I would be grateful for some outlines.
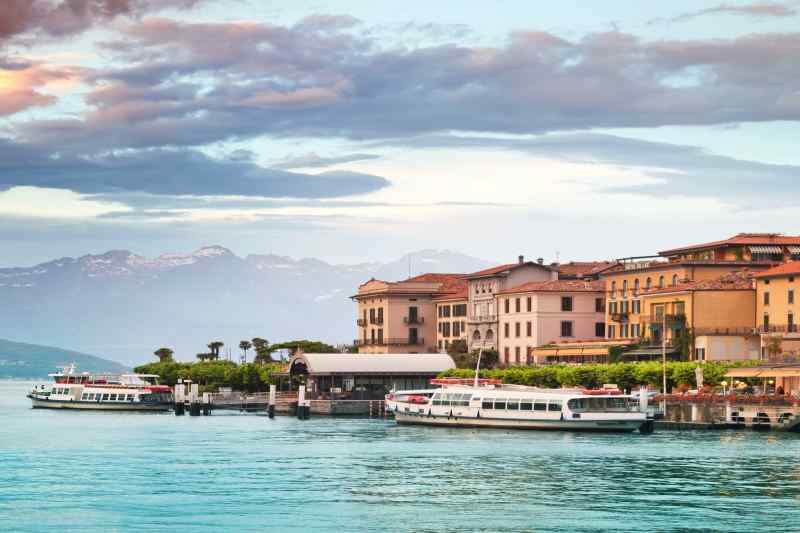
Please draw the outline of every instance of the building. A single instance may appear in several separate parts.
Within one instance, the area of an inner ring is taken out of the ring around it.
[[[641,294],[646,291],[676,287],[681,284],[716,279],[725,274],[746,268],[752,271],[768,269],[794,257],[800,258],[800,237],[775,234],[748,234],[742,233],[725,240],[695,245],[659,252],[658,256],[624,258],[615,266],[601,272],[600,277],[606,281],[607,299],[606,313],[607,339],[637,339],[645,336],[645,325],[641,319],[642,313]]]
[[[612,361],[611,353],[614,348],[626,349],[634,342],[630,340],[622,340],[612,341],[604,340],[584,340],[557,342],[539,347],[533,349],[533,363],[538,365],[555,364],[591,364],[608,363]]]
[[[558,272],[558,279],[567,280],[599,280],[601,274],[617,265],[617,261],[594,261],[592,262],[572,262],[560,264],[556,263],[551,264],[551,267]]]
[[[798,285],[800,285],[800,261],[792,261],[760,273],[756,275],[756,318],[760,334],[762,358],[767,359],[796,359],[800,354],[800,333],[798,333],[797,318],[800,311],[800,306],[797,302]]]
[[[756,297],[752,272],[746,269],[728,273],[713,279],[680,282],[674,285],[642,291],[638,296],[641,303],[641,313],[638,317],[644,342],[653,348],[642,348],[651,351],[659,357],[662,339],[666,339],[673,355],[678,355],[676,345],[681,338],[686,342],[686,354],[690,359],[705,360],[727,360],[758,359],[760,339],[755,329]]]
[[[357,304],[357,324],[358,338],[354,341],[360,353],[428,353],[437,351],[437,310],[435,298],[463,291],[467,283],[460,274],[424,274],[398,282],[389,282],[373,279],[359,286],[358,293],[351,297]]]
[[[458,340],[467,340],[467,311],[469,302],[467,285],[464,283],[463,288],[455,292],[439,296],[434,298],[436,307],[437,327],[437,331],[436,346],[438,351],[447,351],[451,343]]]
[[[534,349],[539,346],[579,339],[605,340],[605,314],[604,285],[603,281],[561,280],[549,280],[524,283],[498,292],[499,359],[501,364],[508,365],[532,364],[534,360]]]
[[[535,262],[526,262],[523,256],[519,256],[518,262],[494,267],[464,276],[468,284],[468,308],[467,327],[468,345],[470,350],[484,349],[491,350],[499,350],[500,346],[498,342],[499,314],[497,294],[509,288],[519,286],[525,283],[553,280],[557,279],[559,273],[549,266],[544,265],[542,260]]]

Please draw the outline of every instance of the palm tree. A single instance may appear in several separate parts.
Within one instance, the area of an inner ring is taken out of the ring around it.
[[[256,337],[252,339],[252,344],[256,352],[255,361],[263,364],[269,361],[270,357],[268,356],[270,355],[269,342],[265,339]]]
[[[197,353],[196,355],[197,359],[201,361],[205,361],[211,359],[215,358],[214,357],[212,353]]]
[[[224,345],[224,343],[220,341],[213,341],[207,345],[210,351],[211,359],[217,360],[219,357],[220,350]]]
[[[155,351],[153,354],[159,358],[159,362],[164,363],[172,360],[174,352],[171,348],[163,347]]]
[[[239,344],[239,348],[242,350],[243,354],[242,359],[242,363],[246,363],[248,350],[252,347],[252,343],[251,342],[246,340],[242,340]]]

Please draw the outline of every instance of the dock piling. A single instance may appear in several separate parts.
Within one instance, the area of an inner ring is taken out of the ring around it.
[[[305,397],[306,389],[305,385],[300,385],[298,391],[298,396],[297,415],[299,420],[309,420],[310,407]]]
[[[180,416],[184,415],[185,411],[185,385],[180,381],[175,385],[174,392],[174,411],[176,416]]]
[[[273,420],[275,416],[276,392],[276,384],[271,384],[269,389],[268,410],[268,417]]]

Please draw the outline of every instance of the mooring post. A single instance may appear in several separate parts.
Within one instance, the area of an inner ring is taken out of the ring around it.
[[[273,419],[275,415],[276,393],[276,384],[271,384],[269,389],[268,412],[268,418]]]
[[[297,412],[297,416],[299,420],[305,420],[305,415],[304,411],[305,407],[305,385],[300,385],[298,389],[298,397]]]
[[[725,404],[725,419],[727,423],[734,423],[733,416],[733,412],[732,405],[728,400]]]
[[[693,402],[691,405],[691,421],[694,422],[699,422],[699,408],[697,404],[698,403]]]
[[[202,412],[204,416],[210,415],[211,407],[211,394],[206,392],[202,394]]]
[[[199,384],[195,383],[190,384],[190,388],[189,403],[190,401],[189,412],[190,416],[200,416],[201,410],[199,400]]]
[[[176,416],[184,415],[185,411],[185,406],[184,402],[185,400],[185,386],[181,380],[176,384],[174,390],[174,411]]]

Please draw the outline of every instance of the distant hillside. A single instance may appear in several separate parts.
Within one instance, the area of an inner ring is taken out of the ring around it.
[[[81,371],[118,372],[129,370],[123,365],[88,354],[53,347],[21,343],[0,339],[0,379],[13,378],[46,378],[47,374],[54,371],[57,365],[75,362]]]

